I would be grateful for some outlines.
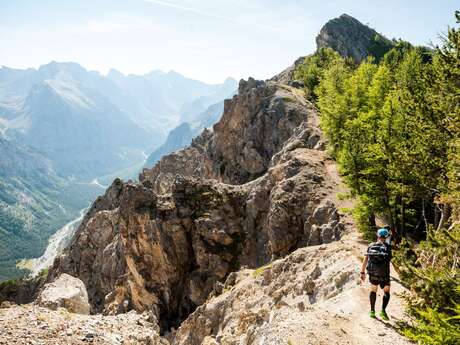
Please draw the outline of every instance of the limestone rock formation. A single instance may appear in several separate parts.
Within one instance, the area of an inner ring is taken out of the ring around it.
[[[258,267],[276,258],[284,256],[301,246],[331,242],[340,238],[343,227],[332,202],[328,201],[334,187],[326,169],[327,155],[323,152],[316,109],[304,99],[301,90],[273,81],[266,82],[250,79],[240,82],[238,95],[226,102],[223,116],[212,131],[205,131],[188,148],[164,157],[154,168],[144,170],[139,183],[115,181],[105,194],[95,202],[83,221],[72,243],[63,255],[56,260],[50,272],[50,279],[64,272],[77,277],[86,285],[93,312],[119,313],[134,309],[139,311],[150,310],[158,318],[163,330],[176,326],[197,307],[203,303],[217,284],[242,267]]]
[[[81,280],[64,273],[62,274],[54,281],[45,285],[37,298],[36,303],[40,306],[55,310],[60,307],[67,309],[69,312],[81,314],[90,314],[90,306],[88,302],[88,295],[85,286]]]
[[[340,53],[343,57],[349,57],[358,63],[370,56],[375,57],[378,61],[388,51],[394,46],[393,42],[389,40],[382,35],[347,14],[344,14],[339,17],[328,21],[322,28],[316,39],[317,46],[318,48],[328,47],[333,49]]]

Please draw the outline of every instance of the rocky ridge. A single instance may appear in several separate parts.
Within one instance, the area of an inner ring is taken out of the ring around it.
[[[216,283],[222,281],[231,273],[243,267],[258,267],[277,257],[282,257],[301,246],[326,243],[339,239],[343,228],[333,203],[325,198],[333,187],[326,178],[325,163],[326,158],[317,125],[317,113],[313,106],[304,100],[301,91],[275,82],[250,81],[240,83],[239,94],[225,104],[224,114],[212,132],[206,131],[188,148],[163,158],[153,169],[144,171],[138,183],[115,181],[104,196],[98,199],[86,216],[67,252],[56,260],[49,276],[50,280],[65,272],[85,282],[93,312],[115,314],[134,309],[138,311],[151,310],[160,321],[163,330],[176,326],[198,306],[204,302]]]
[[[145,313],[139,314],[133,311],[128,313],[114,316],[94,315],[86,315],[71,313],[62,307],[55,311],[32,304],[17,306],[6,306],[0,307],[0,323],[1,327],[0,338],[0,345],[49,345],[62,344],[83,345],[87,344],[102,345],[169,345],[168,341],[160,337],[157,321],[152,314]]]

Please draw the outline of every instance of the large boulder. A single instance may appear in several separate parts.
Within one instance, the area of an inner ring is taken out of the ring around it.
[[[88,315],[90,312],[90,306],[88,300],[88,295],[85,286],[81,280],[64,273],[63,273],[54,281],[45,285],[35,302],[40,306],[55,310],[59,307],[62,307],[73,313],[84,314]]]

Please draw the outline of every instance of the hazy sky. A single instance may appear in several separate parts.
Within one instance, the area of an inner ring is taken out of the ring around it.
[[[36,67],[54,60],[78,62],[88,69],[98,70],[105,74],[111,66],[125,73],[145,73],[154,69],[175,70],[187,76],[210,82],[221,82],[225,77],[246,78],[250,76],[262,79],[269,78],[289,65],[298,57],[313,52],[315,48],[315,36],[326,21],[343,13],[348,13],[390,38],[402,38],[417,44],[428,44],[431,40],[436,42],[439,34],[446,31],[448,25],[454,25],[453,11],[460,8],[459,0],[374,0],[361,1],[339,0],[112,0],[0,0],[0,65],[19,68]]]

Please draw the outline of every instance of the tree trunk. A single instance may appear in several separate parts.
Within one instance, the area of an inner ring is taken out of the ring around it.
[[[377,225],[376,224],[376,217],[374,213],[373,212],[369,215],[368,220],[368,222],[369,226],[375,229],[376,229]]]
[[[441,217],[437,227],[437,231],[441,230],[448,218],[449,218],[451,209],[449,205],[448,204],[444,204],[441,208]]]
[[[402,237],[406,237],[406,230],[405,226],[406,220],[405,213],[406,211],[404,198],[405,197],[401,196],[401,235]]]

